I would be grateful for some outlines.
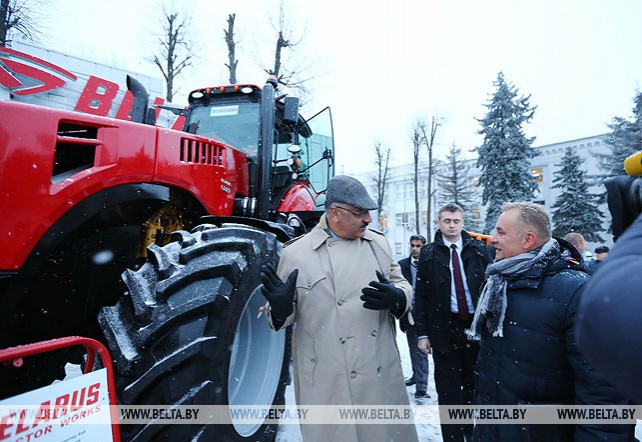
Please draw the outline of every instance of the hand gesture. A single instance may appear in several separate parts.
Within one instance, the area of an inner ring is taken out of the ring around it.
[[[371,281],[368,287],[364,287],[360,298],[364,303],[364,308],[375,310],[390,310],[394,312],[405,309],[406,303],[406,297],[403,291],[390,282],[380,271],[376,271],[378,281]]]
[[[284,283],[278,276],[274,268],[271,264],[262,265],[260,275],[263,285],[260,290],[270,304],[273,317],[280,320],[284,320],[293,313],[293,302],[296,286],[296,281],[298,274],[298,268],[292,271]]]
[[[433,352],[432,351],[430,340],[427,338],[420,338],[418,341],[418,349],[425,354],[429,354]]]

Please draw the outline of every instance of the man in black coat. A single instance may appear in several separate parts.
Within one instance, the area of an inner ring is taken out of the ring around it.
[[[588,262],[588,270],[591,275],[596,271],[598,267],[606,257],[609,253],[609,247],[605,246],[600,246],[594,249],[595,257],[592,261]]]
[[[412,366],[412,377],[406,380],[406,386],[415,385],[415,398],[426,398],[430,396],[427,393],[427,383],[429,368],[427,354],[418,349],[417,342],[417,334],[414,325],[411,325],[408,318],[408,312],[400,318],[400,330],[406,334]],[[410,246],[410,256],[399,261],[403,276],[410,282],[413,287],[413,309],[414,307],[414,289],[416,281],[417,268],[419,256],[422,248],[427,242],[424,236],[415,234],[411,236],[409,240]]]
[[[485,268],[492,260],[487,247],[482,243],[472,238],[464,230],[463,209],[455,204],[447,204],[440,209],[438,216],[438,227],[434,241],[423,248],[420,257],[415,292],[415,318],[419,349],[426,353],[433,353],[435,383],[439,405],[471,405],[474,383],[474,367],[478,350],[477,343],[467,341],[464,331],[470,325],[483,281]],[[441,425],[443,441],[462,441],[473,432],[471,425]]]
[[[589,280],[588,274],[578,269],[583,259],[566,240],[551,238],[550,218],[544,206],[532,203],[504,203],[491,241],[496,251],[495,262],[486,269],[487,280],[481,295],[469,334],[472,339],[481,339],[477,368],[478,382],[475,396],[476,404],[485,406],[561,404],[572,405],[626,405],[627,401],[599,376],[579,352],[575,339],[578,309],[583,285]],[[535,424],[531,425],[485,424],[475,426],[473,441],[511,441],[523,440],[548,442],[563,441],[630,441],[633,437],[631,425],[581,423],[576,425],[568,424]]]

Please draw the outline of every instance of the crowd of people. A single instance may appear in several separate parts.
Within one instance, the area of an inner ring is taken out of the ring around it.
[[[351,176],[335,176],[326,191],[325,212],[316,228],[285,245],[277,269],[264,265],[262,276],[270,326],[277,330],[295,323],[293,339],[295,396],[298,405],[409,405],[406,386],[415,385],[415,398],[427,398],[428,356],[432,356],[438,405],[626,405],[631,402],[584,355],[576,340],[577,329],[586,319],[579,312],[583,290],[610,250],[605,245],[595,249],[595,261],[584,262],[585,239],[575,232],[559,239],[551,235],[550,216],[543,205],[527,202],[507,202],[503,206],[489,245],[470,236],[465,230],[463,209],[455,204],[447,204],[438,211],[436,236],[429,244],[422,235],[410,236],[410,256],[396,263],[386,236],[368,227],[372,221],[370,210],[378,208],[362,184]],[[606,424],[595,422],[571,424],[476,424],[472,419],[464,424],[441,423],[443,441],[634,441],[634,424]],[[418,439],[413,425],[302,425],[303,440],[380,441],[410,441]],[[395,339],[396,320],[408,340],[413,376],[404,380]]]

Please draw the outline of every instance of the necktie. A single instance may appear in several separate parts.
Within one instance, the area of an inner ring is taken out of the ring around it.
[[[458,311],[459,318],[466,323],[468,323],[470,316],[466,300],[459,259],[456,244],[451,244],[452,254],[452,264]]]

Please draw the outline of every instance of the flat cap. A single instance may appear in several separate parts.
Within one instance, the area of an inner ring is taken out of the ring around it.
[[[326,196],[325,207],[329,208],[332,203],[342,203],[351,205],[358,209],[372,210],[377,209],[377,205],[369,195],[366,189],[360,181],[352,177],[344,175],[339,175],[334,177],[329,181]]]
[[[607,253],[610,251],[609,247],[605,246],[600,246],[596,248],[595,248],[594,252],[597,254],[598,253]]]

